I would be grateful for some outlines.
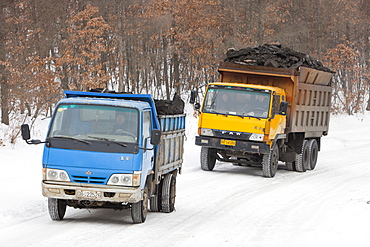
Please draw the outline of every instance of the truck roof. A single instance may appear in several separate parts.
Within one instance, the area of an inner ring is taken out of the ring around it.
[[[79,103],[96,104],[107,104],[115,106],[132,107],[142,110],[146,108],[151,108],[154,125],[153,128],[156,129],[160,129],[159,120],[158,122],[157,113],[154,101],[150,94],[124,94],[106,93],[90,92],[72,91],[64,90],[65,98],[59,102]]]
[[[235,87],[239,87],[248,88],[265,90],[274,91],[278,93],[282,93],[283,91],[281,88],[272,86],[264,85],[248,84],[237,82],[212,82],[214,83],[209,83],[209,85],[222,85]]]
[[[79,97],[77,98],[65,98],[59,101],[59,103],[74,103],[95,104],[104,105],[117,106],[126,107],[137,108],[140,110],[150,108],[150,105],[146,102],[142,102],[130,100],[123,100],[104,98],[85,98]]]

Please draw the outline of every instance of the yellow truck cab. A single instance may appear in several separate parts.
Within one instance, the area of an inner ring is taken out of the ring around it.
[[[202,104],[199,108],[198,134],[195,143],[201,147],[201,169],[208,171],[213,171],[217,160],[242,165],[262,165],[263,175],[267,177],[275,177],[279,160],[285,162],[288,170],[304,171],[315,168],[318,152],[320,148],[320,137],[327,134],[329,118],[331,89],[330,85],[331,73],[305,68],[299,70],[243,65],[231,63],[221,63],[219,69],[221,81],[208,84]]]

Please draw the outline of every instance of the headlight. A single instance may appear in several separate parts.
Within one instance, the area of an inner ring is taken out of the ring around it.
[[[130,186],[139,186],[140,184],[140,173],[136,173],[132,174],[112,174],[108,181],[108,185]]]
[[[249,140],[254,141],[263,141],[264,137],[264,134],[258,134],[252,133],[252,134],[249,139]]]
[[[44,168],[44,178],[45,180],[62,181],[70,181],[70,179],[66,171],[57,169],[50,169],[46,168],[45,170]]]
[[[213,130],[211,129],[201,128],[201,133],[199,134],[206,136],[213,136]]]

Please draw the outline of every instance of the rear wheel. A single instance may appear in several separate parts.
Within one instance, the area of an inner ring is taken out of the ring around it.
[[[162,189],[162,194],[161,198],[162,204],[161,202],[162,210],[163,212],[168,213],[173,212],[175,207],[176,187],[176,177],[171,173],[167,174],[166,174],[163,180]]]
[[[262,163],[263,175],[265,177],[270,177],[268,178],[274,177],[276,173],[278,168],[279,152],[277,145],[274,145],[272,150],[270,150],[270,153],[266,154],[263,155]]]
[[[295,164],[296,171],[301,172],[306,172],[307,169],[309,165],[309,157],[310,159],[308,141],[306,140],[304,140],[302,147],[301,153],[296,155],[296,159]]]
[[[289,171],[295,171],[295,162],[294,161],[292,162],[286,162],[286,169]]]
[[[309,152],[309,163],[308,168],[309,170],[313,170],[315,169],[318,157],[318,145],[316,139],[312,139],[308,142]]]
[[[235,159],[235,162],[231,163],[235,166],[241,166],[242,164],[237,162],[242,159],[238,157]]]
[[[162,186],[162,181],[157,185],[156,186],[156,194],[150,197],[150,211],[154,212],[158,212],[161,211],[161,207],[162,201],[161,202]]]
[[[206,171],[212,171],[214,168],[216,161],[216,153],[215,149],[210,148],[206,147],[202,147],[201,150],[201,155],[200,160],[201,164],[201,168]]]
[[[141,223],[145,222],[147,216],[148,208],[148,189],[146,185],[143,192],[143,199],[140,201],[136,203],[132,203],[131,214],[132,219],[134,223]]]
[[[67,205],[65,200],[53,198],[48,198],[48,206],[49,214],[52,220],[59,221],[63,219],[65,215]]]

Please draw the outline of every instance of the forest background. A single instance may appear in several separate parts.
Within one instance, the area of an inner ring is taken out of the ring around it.
[[[369,94],[370,34],[370,0],[313,0],[309,1],[295,0],[137,0],[0,0],[1,13],[0,22],[0,83],[1,124],[8,126],[5,136],[13,143],[19,134],[19,125],[25,122],[33,124],[38,116],[50,116],[53,106],[63,95],[63,90],[86,90],[99,87],[111,90],[152,94],[155,98],[170,99],[176,91],[184,96],[191,90],[196,89],[201,92],[208,83],[218,79],[217,66],[225,58],[228,47],[238,49],[270,43],[276,43],[310,55],[320,61],[336,73],[333,80],[332,112],[352,115],[363,112]]]

